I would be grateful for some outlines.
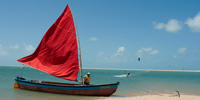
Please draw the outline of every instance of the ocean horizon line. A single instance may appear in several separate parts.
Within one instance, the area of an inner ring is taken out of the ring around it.
[[[104,70],[126,70],[139,71],[167,71],[180,72],[200,72],[200,70],[169,70],[155,69],[126,69],[112,68],[82,68],[85,69],[91,69]]]
[[[83,67],[83,69],[90,69],[103,70],[121,70],[134,71],[165,71],[178,72],[200,72],[200,70],[172,70],[158,69],[127,69],[113,68],[89,68]],[[19,66],[15,65],[0,65],[0,67],[25,67],[23,66],[17,65]]]

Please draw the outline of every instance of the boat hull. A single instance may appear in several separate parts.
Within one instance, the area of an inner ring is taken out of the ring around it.
[[[119,84],[119,82],[111,84],[95,85],[89,85],[85,86],[78,84],[71,84],[63,83],[49,82],[41,81],[43,82],[27,80],[23,78],[23,79],[18,78],[14,80],[17,82],[19,88],[22,89],[36,91],[43,92],[56,93],[61,94],[76,95],[93,96],[109,96],[113,94],[116,91]]]

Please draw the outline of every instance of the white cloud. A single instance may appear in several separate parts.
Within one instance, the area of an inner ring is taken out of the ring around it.
[[[96,41],[99,40],[95,37],[91,37],[90,40],[92,41]]]
[[[126,50],[125,49],[122,45],[122,47],[119,47],[117,51],[117,53],[122,53]]]
[[[158,24],[155,22],[153,22],[154,26],[155,29],[159,29],[160,30],[164,28],[165,26],[165,24],[163,23],[158,23]]]
[[[30,52],[32,52],[36,49],[31,45],[26,45],[24,42],[25,50],[25,51]]]
[[[103,57],[104,53],[103,52],[99,52],[97,55],[97,57]]]
[[[0,50],[0,55],[1,55],[3,56],[8,55],[8,53],[2,50]]]
[[[150,55],[154,55],[159,53],[159,50],[154,50],[151,48],[143,48],[139,50],[138,51],[136,54],[138,57],[149,56]]]
[[[192,32],[200,32],[200,12],[193,18],[188,18],[185,23],[188,25]]]
[[[173,58],[177,58],[176,54],[175,56],[174,54]]]
[[[151,51],[153,49],[151,48],[142,48],[143,51]]]
[[[9,54],[3,49],[2,45],[1,44],[0,47],[0,56],[5,56]]]
[[[177,52],[180,54],[185,54],[187,49],[188,48],[180,47]]]
[[[171,19],[171,21],[170,19],[166,25],[165,29],[169,32],[175,33],[182,29],[181,22],[179,22],[179,21],[175,19]]]
[[[160,53],[159,52],[158,50],[154,50],[149,53],[153,55]]]
[[[158,23],[154,22],[153,23],[155,29],[160,29],[158,30],[164,29],[169,32],[174,33],[176,33],[182,29],[182,23],[179,21],[175,19],[170,19],[167,24],[162,23]]]
[[[122,56],[125,50],[126,49],[122,46],[123,47],[119,47],[117,51],[113,56],[115,57],[118,56]]]
[[[108,54],[108,56],[103,53],[104,52],[99,52],[97,55],[97,60],[101,62],[114,63],[119,63],[123,62],[121,63],[127,62],[131,60],[129,57],[129,54],[125,52],[125,48],[126,47],[122,46],[118,48],[116,52],[109,56]]]
[[[10,46],[11,49],[19,49],[19,45],[17,44],[14,46]]]
[[[125,52],[125,48],[126,47],[122,46],[118,48],[117,52],[112,55],[108,58],[110,62],[117,62],[115,63],[124,62],[122,63],[127,62],[129,61],[128,57],[129,59],[129,54]]]

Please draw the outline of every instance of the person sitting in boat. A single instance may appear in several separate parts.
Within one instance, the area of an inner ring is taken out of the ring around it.
[[[84,76],[83,81],[83,85],[89,85],[91,80],[90,73],[88,71],[87,75]]]

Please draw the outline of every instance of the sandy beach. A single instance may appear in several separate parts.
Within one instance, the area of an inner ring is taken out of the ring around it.
[[[192,95],[181,95],[180,97],[177,95],[161,94],[163,95],[145,95],[141,96],[127,97],[105,97],[99,98],[96,100],[200,100],[200,96]]]

